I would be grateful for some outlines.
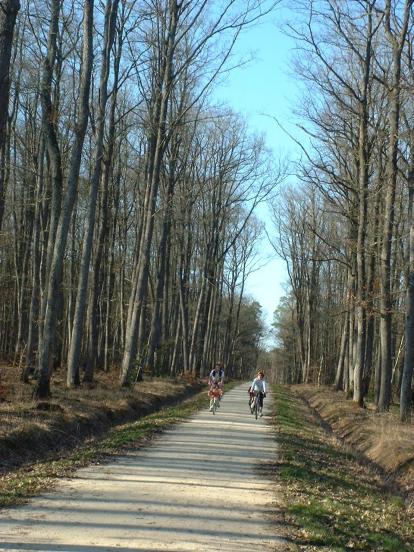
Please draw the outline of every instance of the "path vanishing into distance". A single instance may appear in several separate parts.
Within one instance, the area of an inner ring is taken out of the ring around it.
[[[216,416],[206,409],[162,434],[146,447],[130,451],[106,464],[80,469],[73,478],[60,481],[54,491],[31,500],[27,505],[0,511],[0,551],[88,552],[137,551],[225,551],[284,550],[283,541],[278,535],[274,516],[278,500],[275,483],[268,478],[260,466],[274,461],[278,446],[269,423],[270,401],[265,399],[264,417],[257,420],[250,414],[247,402],[247,384],[226,393]]]

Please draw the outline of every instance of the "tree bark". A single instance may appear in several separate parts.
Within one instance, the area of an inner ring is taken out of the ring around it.
[[[414,365],[414,217],[413,213],[414,201],[414,163],[412,163],[408,177],[409,200],[408,211],[409,235],[409,270],[406,297],[405,346],[404,368],[402,373],[400,399],[400,419],[405,422],[411,421],[412,393],[412,384]],[[414,156],[412,152],[413,162]]]
[[[368,133],[368,124],[369,94],[371,70],[372,14],[372,5],[368,6],[368,22],[366,47],[364,57],[362,88],[362,96],[360,101],[358,150],[358,169],[359,175],[358,200],[359,204],[357,246],[357,287],[356,310],[357,328],[356,361],[354,373],[354,387],[353,400],[362,408],[364,400],[364,390],[363,381],[366,345],[366,277],[365,254],[367,207],[367,196],[369,176]]]
[[[4,169],[5,151],[10,87],[10,75],[9,77],[11,55],[16,18],[20,8],[20,4],[19,0],[1,0],[0,3],[0,231],[2,227],[5,202],[6,185]]]

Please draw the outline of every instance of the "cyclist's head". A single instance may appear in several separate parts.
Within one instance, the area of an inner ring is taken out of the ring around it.
[[[264,378],[264,373],[261,369],[259,372],[258,370],[257,376],[260,377]]]

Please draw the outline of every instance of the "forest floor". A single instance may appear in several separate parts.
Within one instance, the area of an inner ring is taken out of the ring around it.
[[[284,514],[286,537],[292,551],[328,551],[343,552],[353,550],[363,551],[410,552],[414,551],[414,515],[410,501],[413,481],[406,477],[413,465],[408,461],[414,450],[414,430],[412,426],[401,428],[393,413],[379,416],[370,409],[357,409],[352,403],[330,389],[307,386],[277,387],[275,423],[279,454],[273,470],[276,483],[284,490]],[[405,441],[411,433],[411,442]]]

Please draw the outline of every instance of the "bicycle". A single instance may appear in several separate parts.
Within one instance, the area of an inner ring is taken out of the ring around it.
[[[221,394],[221,390],[217,388],[215,389],[210,389],[209,393],[208,393],[210,397],[210,406],[209,410],[213,413],[213,416],[215,414],[217,409],[219,406]]]
[[[219,397],[215,396],[210,400],[210,412],[211,410],[214,416],[219,405]]]
[[[255,395],[252,403],[250,407],[252,415],[253,413],[257,421],[258,415],[262,416],[263,414],[263,393],[258,392],[260,393],[255,393]]]

